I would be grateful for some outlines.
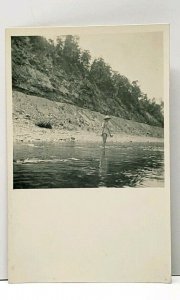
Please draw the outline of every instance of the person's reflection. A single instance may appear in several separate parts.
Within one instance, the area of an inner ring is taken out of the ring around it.
[[[105,154],[105,148],[103,148],[101,152],[99,166],[99,186],[101,187],[106,186],[106,180],[108,169],[108,162],[107,158]]]
[[[76,144],[74,140],[71,140],[70,143],[67,144],[67,146],[63,148],[62,146],[62,148],[64,153],[64,157],[70,158],[74,158],[75,157],[75,153],[76,149],[75,146]]]

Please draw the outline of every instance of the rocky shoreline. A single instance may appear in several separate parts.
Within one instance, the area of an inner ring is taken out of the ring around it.
[[[101,132],[75,131],[71,131],[55,129],[51,129],[39,128],[35,126],[27,126],[19,127],[14,126],[14,143],[19,142],[25,143],[44,142],[71,142],[69,141],[76,142],[102,142]],[[113,137],[108,137],[107,142],[115,143],[138,142],[159,142],[163,144],[164,140],[163,138],[143,136],[126,135],[121,133],[113,133]]]
[[[102,140],[101,136],[102,124],[104,117],[104,115],[97,112],[81,108],[74,105],[51,101],[47,99],[22,93],[21,92],[13,91],[13,138],[15,143],[17,142],[28,143],[41,141],[44,142],[64,142],[68,141],[89,142],[101,142]],[[164,131],[163,128],[151,126],[143,123],[139,123],[134,121],[112,116],[109,123],[113,136],[111,139],[109,136],[107,142],[163,142],[163,135]],[[44,128],[37,125],[41,123],[49,123],[51,128]]]

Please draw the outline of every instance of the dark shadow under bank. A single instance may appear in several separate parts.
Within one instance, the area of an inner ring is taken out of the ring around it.
[[[14,181],[14,189],[30,189],[63,188],[88,188],[111,187],[119,188],[132,187],[164,187],[164,152],[163,143],[139,143],[111,144],[107,145],[106,149],[103,149],[100,144],[90,143],[83,144],[71,143],[40,143],[32,145],[17,145],[14,150],[14,161],[13,165]]]

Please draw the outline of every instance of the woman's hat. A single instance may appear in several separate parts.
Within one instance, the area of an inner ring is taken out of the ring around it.
[[[107,116],[104,117],[104,120],[111,119],[111,117],[107,115]]]

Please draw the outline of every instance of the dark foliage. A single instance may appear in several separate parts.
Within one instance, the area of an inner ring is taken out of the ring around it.
[[[156,126],[164,126],[163,107],[163,101],[160,105],[155,102],[155,99],[149,99],[147,95],[142,92],[137,80],[131,82],[124,76],[112,70],[110,66],[101,57],[92,61],[89,51],[80,49],[77,36],[69,36],[58,37],[56,41],[46,39],[40,36],[12,37],[12,84],[14,89],[20,90],[28,94],[40,96],[56,101],[71,103],[78,106],[101,112],[101,113],[113,115]]]
[[[52,129],[52,126],[50,122],[39,122],[35,124],[37,126],[43,128]]]

